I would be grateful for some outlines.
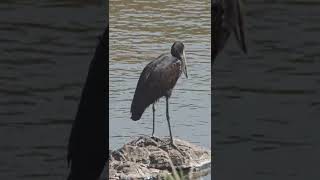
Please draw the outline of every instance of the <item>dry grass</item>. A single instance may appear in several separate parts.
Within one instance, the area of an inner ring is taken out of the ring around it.
[[[169,180],[169,179],[172,180],[182,180],[182,171],[180,171],[180,177],[177,170],[176,169],[176,168],[172,162],[170,156],[169,159],[168,157],[169,161],[172,171],[172,174],[170,174],[165,178]]]

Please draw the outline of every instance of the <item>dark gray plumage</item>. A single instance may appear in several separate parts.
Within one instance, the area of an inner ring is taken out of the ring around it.
[[[184,46],[182,42],[175,42],[172,46],[171,50],[171,54],[163,54],[149,63],[143,70],[138,81],[134,96],[132,101],[131,110],[131,119],[135,121],[139,120],[145,110],[149,105],[153,104],[153,128],[152,137],[154,134],[154,116],[155,110],[154,105],[156,101],[162,97],[166,97],[166,115],[168,123],[171,140],[172,146],[173,144],[170,122],[169,115],[169,103],[168,101],[171,95],[173,89],[182,72],[184,72],[188,79],[187,70],[186,59],[185,57]]]
[[[245,40],[244,27],[243,16],[242,14],[239,0],[217,0],[217,2],[212,5],[212,10],[214,14],[213,17],[213,32],[214,36],[213,43],[213,61],[216,57],[223,49],[232,32],[234,33],[238,43],[243,52],[247,54],[247,48]]]

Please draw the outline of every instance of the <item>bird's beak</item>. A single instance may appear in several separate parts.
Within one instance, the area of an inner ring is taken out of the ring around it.
[[[234,26],[235,26],[234,30],[237,41],[240,47],[246,55],[247,53],[247,48],[246,44],[245,39],[244,27],[243,14],[240,2],[238,0],[234,2],[236,2],[235,13],[234,11],[235,15],[234,16],[236,19]]]
[[[182,70],[186,77],[187,78],[188,78],[187,67],[187,63],[184,49],[183,51],[182,60]]]

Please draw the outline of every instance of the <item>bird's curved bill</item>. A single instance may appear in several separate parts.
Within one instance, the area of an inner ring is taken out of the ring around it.
[[[188,78],[187,67],[187,61],[186,60],[185,51],[183,51],[183,52],[182,58],[183,66],[182,70],[186,77],[187,78]]]

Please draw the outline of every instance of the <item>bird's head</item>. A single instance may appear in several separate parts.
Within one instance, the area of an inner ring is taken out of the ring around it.
[[[184,45],[182,42],[177,41],[172,45],[171,50],[171,52],[172,56],[173,56],[179,59],[180,61],[181,59],[182,65],[182,70],[186,77],[187,78],[188,78],[187,69],[187,63],[185,54]]]

